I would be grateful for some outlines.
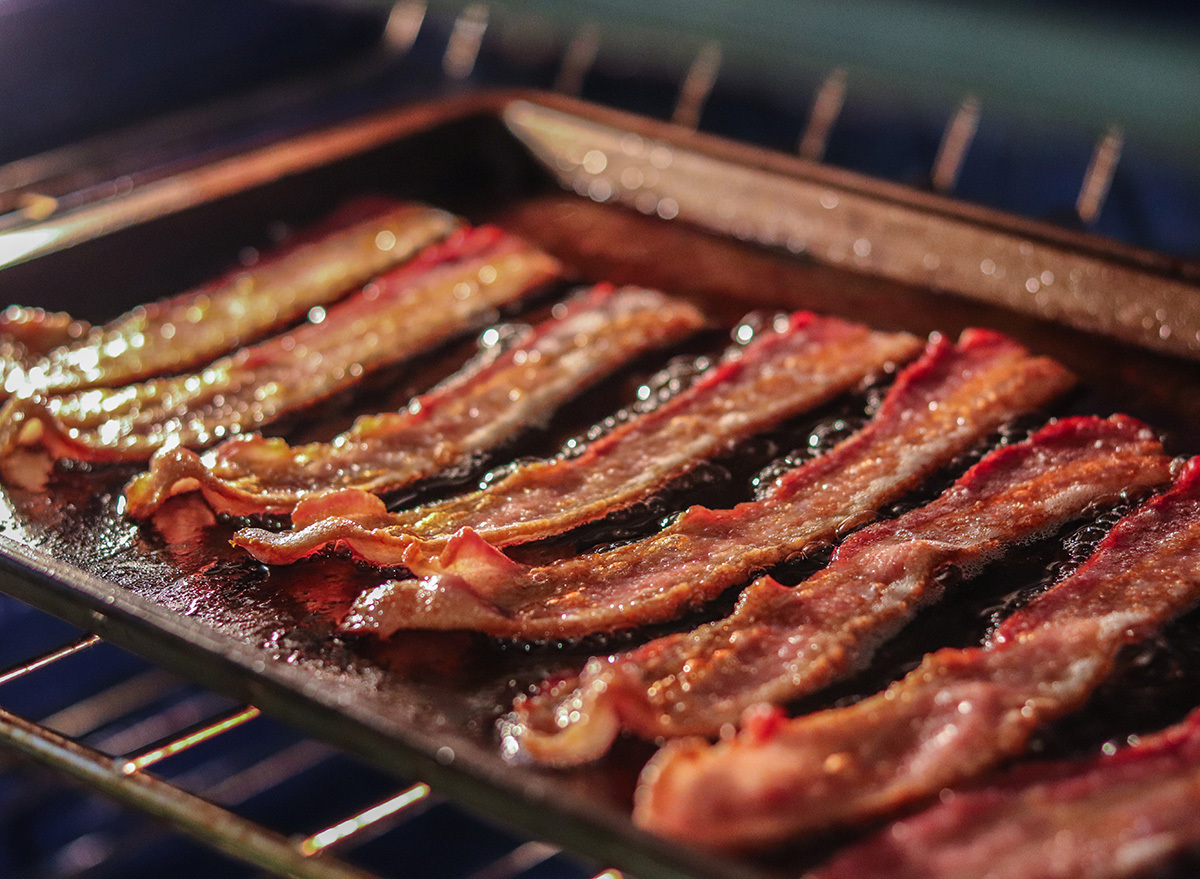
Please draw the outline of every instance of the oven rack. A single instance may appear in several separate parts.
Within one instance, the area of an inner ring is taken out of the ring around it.
[[[330,124],[383,103],[454,92],[482,79],[491,84],[543,88],[573,97],[583,95],[590,76],[604,70],[605,28],[587,20],[553,48],[557,61],[521,65],[519,69],[478,71],[481,58],[511,56],[511,48],[486,42],[497,19],[516,32],[525,21],[502,3],[468,0],[455,16],[452,4],[413,0],[397,0],[388,7],[379,49],[332,72],[253,90],[244,95],[0,166],[0,231],[29,226],[80,207],[118,197],[153,179],[316,126]],[[697,42],[691,60],[680,70],[657,71],[675,82],[659,83],[674,95],[668,118],[683,129],[697,130],[722,73],[724,50],[720,41]],[[980,125],[983,109],[979,97],[964,93],[946,120],[924,183],[930,191],[953,195]],[[1126,145],[1124,126],[1115,121],[1098,134],[1078,187],[1069,224],[1090,228],[1098,222]],[[822,162],[852,87],[847,68],[838,66],[820,77],[791,150],[805,160]],[[587,98],[605,103],[605,96],[587,93]],[[650,107],[637,110],[654,115]]]
[[[83,634],[21,659],[0,671],[0,744],[7,753],[69,779],[192,838],[222,854],[270,874],[301,879],[381,879],[386,876],[420,875],[428,865],[420,862],[398,863],[384,874],[347,862],[345,855],[368,844],[387,844],[386,834],[412,832],[412,823],[433,808],[455,809],[423,782],[403,783],[377,772],[376,786],[389,786],[392,792],[360,804],[308,832],[286,833],[241,814],[241,806],[338,757],[336,749],[310,739],[286,737],[279,746],[228,773],[212,768],[214,748],[239,731],[265,721],[257,708],[213,695],[153,667],[138,667],[35,721],[10,707],[12,689],[20,684],[44,694],[71,690],[71,667],[97,651],[118,650],[95,634]],[[517,879],[541,868],[544,875],[622,879],[618,870],[590,870],[556,847],[539,841],[523,841],[497,829],[497,844],[489,847],[486,863],[472,865],[462,879]],[[123,842],[127,848],[145,843],[144,829]],[[476,819],[463,813],[452,817],[467,826]],[[78,875],[74,869],[65,866],[61,875]],[[165,762],[168,773],[154,771]],[[557,870],[544,869],[555,860]]]

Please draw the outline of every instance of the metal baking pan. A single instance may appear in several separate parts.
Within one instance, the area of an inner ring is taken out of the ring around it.
[[[565,260],[582,278],[652,286],[699,301],[720,324],[752,309],[811,308],[891,329],[954,334],[968,325],[994,326],[1078,372],[1082,387],[1059,411],[1127,412],[1162,429],[1173,453],[1200,451],[1200,267],[559,97],[535,93],[489,93],[418,105],[305,136],[181,174],[0,236],[0,298],[69,311],[93,321],[199,282],[235,261],[240,248],[264,244],[274,224],[311,222],[354,195],[380,192],[420,199],[517,231]],[[307,731],[536,835],[642,877],[760,877],[792,873],[831,843],[762,858],[714,858],[640,833],[627,818],[633,783],[650,746],[628,740],[597,766],[561,773],[508,765],[499,756],[492,725],[521,686],[603,645],[525,647],[457,634],[414,634],[384,645],[335,637],[337,615],[378,575],[333,557],[269,572],[228,547],[229,529],[193,497],[174,498],[150,527],[127,523],[116,510],[120,489],[134,469],[58,467],[46,492],[9,484],[0,491],[0,589],[208,686],[228,693]],[[1133,671],[1123,685],[1165,688],[1170,698],[1126,721],[1150,726],[1183,709],[1200,674],[1200,658],[1187,656],[1171,674]],[[360,399],[320,415],[333,422],[369,404]],[[608,387],[590,401],[620,405],[620,388]],[[564,431],[596,409],[588,404],[565,416]],[[942,623],[966,612],[951,606]]]

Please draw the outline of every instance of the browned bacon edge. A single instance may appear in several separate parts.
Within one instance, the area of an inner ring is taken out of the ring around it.
[[[11,395],[55,394],[92,387],[115,387],[155,375],[173,372],[206,362],[260,336],[274,327],[288,325],[315,306],[328,304],[356,286],[406,260],[422,248],[450,235],[461,224],[453,215],[428,207],[377,199],[349,205],[311,233],[268,255],[252,267],[238,269],[200,288],[135,309],[57,349],[26,368],[8,368],[0,397]]]
[[[58,396],[12,397],[0,412],[0,456],[9,452],[20,441],[39,436],[52,455],[93,461],[144,460],[162,446],[203,446],[250,428],[259,427],[354,384],[364,374],[424,351],[485,318],[496,306],[519,298],[558,275],[558,262],[528,245],[491,227],[459,232],[448,239],[289,332],[216,361],[201,372],[112,389],[98,388]]]
[[[215,510],[242,515],[265,510],[287,512],[309,493],[357,486],[379,492],[394,490],[464,461],[468,456],[491,448],[541,420],[572,396],[645,351],[677,340],[701,327],[705,319],[694,306],[654,291],[603,285],[554,308],[557,315],[526,334],[523,340],[489,361],[470,364],[440,387],[414,401],[404,412],[365,416],[332,442],[291,447],[283,440],[254,435],[230,440],[201,457],[186,449],[165,450],[154,457],[149,472],[135,480],[127,489],[127,513],[140,517],[150,514],[171,492],[198,487]],[[260,544],[265,539],[253,529],[241,539]],[[326,510],[347,492],[334,491]]]
[[[714,734],[756,702],[782,703],[815,692],[842,675],[865,665],[878,645],[898,632],[919,608],[941,598],[936,574],[950,564],[972,572],[1011,546],[1058,528],[1090,507],[1162,485],[1170,479],[1169,460],[1151,431],[1136,420],[1119,416],[1108,420],[1084,416],[1051,423],[1026,441],[993,451],[932,503],[854,534],[838,548],[829,566],[796,587],[786,587],[766,576],[744,590],[732,615],[692,631],[658,638],[629,653],[591,660],[577,679],[549,683],[534,697],[517,699],[515,714],[503,725],[505,753],[556,765],[569,765],[601,757],[620,726],[647,738]]]
[[[894,499],[1016,415],[1040,407],[1071,384],[1071,375],[1051,360],[1030,357],[1017,343],[991,331],[969,330],[957,346],[939,337],[919,360],[900,374],[871,423],[829,452],[783,475],[760,500],[723,511],[694,506],[658,535],[605,552],[589,554],[554,565],[532,568],[514,562],[466,528],[457,533],[437,559],[405,558],[406,565],[425,580],[389,581],[359,599],[346,622],[347,630],[388,634],[400,628],[471,629],[501,636],[535,639],[571,637],[665,620],[709,600],[758,571],[820,545],[871,518],[880,505]]]
[[[1174,857],[1200,846],[1200,711],[1194,711],[1186,720],[1156,735],[1094,759],[1022,766],[978,790],[944,794],[939,805],[892,825],[874,837],[843,852],[806,879],[978,879],[985,876],[989,879],[1133,879],[1169,864]]]
[[[587,446],[584,452],[525,463],[485,489],[414,509],[391,514],[375,495],[359,491],[305,498],[292,513],[293,533],[243,532],[234,539],[258,559],[274,564],[290,563],[334,542],[361,558],[379,565],[401,564],[412,545],[426,556],[437,555],[457,528],[470,527],[493,547],[530,541],[562,533],[638,501],[672,479],[742,439],[823,402],[893,364],[909,360],[920,351],[920,343],[911,335],[873,332],[861,326],[800,311],[706,371],[694,385],[653,410],[629,420]]]
[[[787,720],[777,708],[750,709],[741,734],[714,746],[696,739],[674,741],[661,750],[643,771],[633,818],[640,826],[663,835],[717,848],[750,848],[878,817],[974,779],[1004,759],[1022,753],[1033,730],[1078,708],[1108,674],[1121,646],[1146,638],[1200,599],[1200,457],[1187,463],[1173,487],[1119,522],[1080,569],[1004,621],[981,648],[944,649],[928,655],[918,668],[883,692],[850,706]]]

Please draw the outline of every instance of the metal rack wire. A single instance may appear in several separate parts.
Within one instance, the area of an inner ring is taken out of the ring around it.
[[[371,879],[380,875],[344,861],[342,856],[397,829],[441,801],[424,782],[411,783],[309,833],[286,835],[238,813],[238,806],[336,754],[333,749],[308,739],[287,745],[232,773],[206,783],[197,772],[177,774],[169,780],[151,769],[258,721],[260,713],[254,706],[229,705],[202,693],[193,710],[205,716],[159,737],[155,734],[179,719],[157,711],[88,745],[82,741],[149,706],[167,690],[182,683],[151,669],[110,685],[37,722],[0,707],[0,743],[31,761],[84,784],[118,802],[164,823],[227,855],[276,875],[309,879]],[[62,662],[104,644],[98,636],[86,635],[19,662],[0,673],[0,699],[5,686],[28,678],[42,678],[45,686],[52,687],[54,674],[64,674]],[[539,842],[521,842],[469,873],[469,879],[509,879],[561,855],[558,848]],[[417,872],[422,864],[398,865],[398,876]],[[152,740],[126,752],[127,744],[153,736]],[[617,879],[617,871],[600,872],[596,879]]]

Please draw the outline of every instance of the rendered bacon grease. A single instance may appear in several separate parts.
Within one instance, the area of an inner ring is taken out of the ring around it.
[[[291,447],[283,440],[253,435],[229,440],[202,456],[185,449],[168,449],[155,456],[149,472],[133,481],[127,490],[127,514],[146,517],[173,491],[198,488],[215,510],[241,515],[264,512],[290,512],[297,502],[315,491],[343,489],[311,504],[327,513],[354,487],[381,492],[397,489],[460,463],[541,422],[560,405],[617,368],[650,349],[676,341],[700,328],[705,319],[691,304],[640,288],[613,289],[605,285],[555,307],[556,314],[490,360],[474,362],[434,391],[415,400],[405,411],[361,417],[348,431],[330,442]],[[248,528],[239,541],[256,547],[269,539],[266,533]]]
[[[735,849],[771,844],[837,826],[870,820],[973,779],[1004,759],[1021,754],[1035,729],[1078,708],[1110,672],[1119,649],[1155,634],[1166,622],[1200,602],[1200,457],[1187,463],[1173,487],[1120,521],[1078,571],[1008,617],[980,648],[940,650],[927,656],[919,667],[883,692],[848,707],[832,709],[789,720],[777,709],[751,710],[738,737],[712,745],[697,739],[675,740],[660,751],[644,769],[633,816],[640,826],[662,835],[711,847]]]
[[[851,848],[805,879],[1019,879],[1131,879],[1151,875],[1177,856],[1200,847],[1200,712],[1194,712],[1183,722],[1160,733],[1094,759],[1022,766],[980,789],[943,795],[942,802],[915,816],[897,822],[870,840]]]
[[[1045,427],[1027,441],[993,451],[934,502],[850,536],[837,550],[829,566],[796,587],[786,587],[766,576],[744,590],[732,615],[689,632],[659,638],[629,653],[591,660],[578,679],[550,684],[535,698],[518,700],[515,716],[505,725],[504,753],[564,766],[600,757],[622,726],[646,738],[717,734],[722,725],[735,723],[746,708],[761,702],[780,703],[817,691],[841,675],[866,665],[876,646],[897,633],[921,606],[937,601],[942,592],[936,575],[950,564],[972,572],[1011,546],[1056,529],[1090,508],[1170,481],[1169,462],[1150,429],[1131,419],[1070,418]]]
[[[406,557],[406,564],[424,580],[389,581],[360,598],[344,626],[350,631],[372,631],[384,636],[401,628],[464,629],[523,639],[547,639],[610,631],[665,620],[713,598],[762,569],[820,545],[872,517],[876,510],[1019,414],[1039,408],[1072,385],[1073,377],[1052,360],[1032,357],[1016,343],[994,332],[970,329],[956,346],[941,337],[932,342],[923,357],[900,374],[871,423],[831,451],[781,476],[760,500],[722,511],[693,506],[663,532],[644,540],[539,568],[517,564],[464,527],[435,561]]]
[[[411,545],[435,557],[458,528],[469,527],[491,545],[500,546],[553,536],[633,504],[711,456],[731,448],[738,440],[775,426],[784,419],[810,409],[894,365],[912,359],[922,347],[912,335],[881,333],[836,319],[797,313],[733,352],[703,374],[696,383],[653,410],[626,421],[573,456],[568,450],[556,457],[522,464],[485,489],[393,514],[376,496],[362,491],[306,499],[292,515],[294,532],[277,534],[253,529],[241,532],[235,540],[261,561],[276,564],[290,563],[332,543],[348,548],[356,557],[381,565],[402,564]]]
[[[114,389],[98,388],[58,396],[12,397],[0,412],[0,456],[9,452],[40,425],[42,441],[54,456],[94,461],[146,460],[161,446],[204,446],[226,437],[267,424],[286,413],[317,402],[358,381],[366,373],[425,351],[487,318],[497,306],[516,300],[558,276],[559,263],[523,242],[493,228],[483,227],[456,234],[320,314],[296,329],[216,361],[196,374],[155,380]],[[145,486],[159,492],[170,492],[171,484]]]
[[[66,344],[26,368],[9,364],[1,396],[63,393],[92,387],[117,387],[155,375],[173,372],[206,362],[305,315],[312,307],[325,305],[454,232],[461,224],[453,215],[427,206],[374,202],[351,205],[333,217],[319,231],[262,258],[256,265],[232,272],[212,283],[178,296],[142,306]]]

